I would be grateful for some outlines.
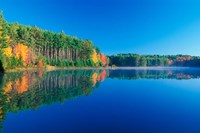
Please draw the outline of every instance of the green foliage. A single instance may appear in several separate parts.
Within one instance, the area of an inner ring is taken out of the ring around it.
[[[99,54],[101,53],[100,48],[96,47],[95,48],[95,49],[98,55]]]
[[[49,65],[62,67],[66,67],[71,66],[69,67],[77,66],[75,67],[99,66],[103,66],[101,62],[97,62],[95,65],[91,59],[93,54],[94,48],[99,55],[100,53],[100,49],[94,46],[93,42],[89,40],[83,40],[76,37],[71,36],[67,35],[63,32],[57,33],[41,29],[36,26],[29,26],[21,25],[17,23],[7,23],[4,19],[2,13],[0,16],[0,24],[3,28],[1,29],[2,37],[0,41],[1,47],[0,52],[2,56],[3,54],[3,50],[1,49],[10,46],[13,52],[15,47],[18,43],[28,46],[28,49],[30,49],[27,59],[22,61],[15,58],[6,58],[3,55],[1,60],[3,65],[4,69],[11,69],[17,67],[22,67],[26,66],[27,67],[37,65],[41,59],[42,61],[42,65]],[[29,65],[24,65],[23,61],[27,61]],[[9,43],[6,37],[10,37]],[[27,53],[23,55],[26,56]]]
[[[36,64],[34,65],[36,65],[40,62],[38,61],[42,61],[42,62],[45,67],[47,64],[47,59],[43,56],[39,55],[41,56],[38,56],[37,60],[36,58]]]
[[[84,63],[91,67],[94,67],[95,65],[95,63],[91,60],[93,59],[89,59],[83,62],[86,62]]]
[[[84,64],[81,60],[77,60],[75,63],[75,66],[78,67],[84,66]]]
[[[0,55],[3,55],[3,48],[7,48],[9,45],[13,50],[18,43],[25,45],[31,50],[31,54],[28,55],[29,60],[26,67],[32,66],[38,63],[39,59],[41,58],[44,64],[55,66],[59,66],[63,67],[68,66],[76,66],[80,67],[85,66],[92,66],[94,65],[89,62],[86,61],[90,59],[94,49],[96,49],[98,53],[100,53],[100,49],[95,47],[92,41],[88,40],[83,40],[76,37],[67,35],[62,31],[59,33],[54,32],[40,29],[36,26],[30,27],[32,26],[19,25],[21,24],[15,23],[7,23],[4,19],[2,12],[0,14],[0,33],[2,33],[0,39]],[[12,58],[9,58],[8,63],[5,62],[5,58],[1,56],[1,61],[5,69],[9,69],[14,68],[19,66],[23,66],[23,61]],[[8,42],[8,38],[10,38],[9,40]],[[34,55],[34,58],[30,58],[33,57]]]
[[[129,54],[119,54],[117,55],[113,55],[109,56],[110,63],[109,64],[111,67],[112,65],[119,66],[127,66],[131,67],[144,66],[186,66],[199,67],[200,65],[200,57],[195,56],[183,55],[162,55],[164,56],[156,55],[147,55]]]
[[[62,31],[58,33],[41,29],[36,26],[29,26],[21,25],[17,23],[7,23],[4,19],[2,12],[0,12],[0,61],[2,65],[0,67],[0,72],[4,69],[10,69],[18,67],[22,67],[26,66],[27,67],[35,65],[38,63],[40,58],[41,58],[44,65],[48,65],[64,67],[69,66],[85,67],[90,66],[92,67],[97,66],[104,66],[101,62],[94,63],[91,59],[94,49],[96,50],[97,54],[100,54],[100,49],[94,46],[93,42],[89,40],[83,40],[79,38],[72,36],[67,35]],[[184,55],[168,55],[164,56],[156,55],[149,55],[127,54],[119,54],[115,55],[109,56],[108,61],[110,66],[114,65],[117,66],[178,66],[196,66],[194,67],[200,66],[200,57]],[[24,45],[28,46],[29,51],[28,58],[28,63],[24,63],[26,60],[17,59],[13,57],[5,57],[3,54],[3,48],[7,48],[9,45],[13,49],[18,43],[22,43]],[[29,64],[25,65],[22,64]]]
[[[140,59],[139,63],[141,63],[138,65],[142,66],[146,66],[147,65],[147,61],[145,57],[143,55]]]
[[[7,39],[6,36],[8,27],[7,23],[4,19],[4,17],[2,11],[0,11],[0,49],[8,47]]]

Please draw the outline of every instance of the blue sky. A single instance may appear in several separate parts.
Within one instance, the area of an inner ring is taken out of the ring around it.
[[[57,32],[64,30],[66,34],[76,36],[80,38],[93,40],[92,41],[100,48],[103,53],[108,54],[127,53],[150,54],[181,54],[200,55],[200,1],[196,0],[27,0],[0,0],[0,9],[3,10],[5,18],[9,22],[18,22],[27,25],[36,25],[41,28]]]

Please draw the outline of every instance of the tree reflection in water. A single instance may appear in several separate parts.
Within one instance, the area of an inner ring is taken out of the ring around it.
[[[6,73],[0,76],[0,128],[2,128],[2,124],[8,112],[17,112],[23,110],[37,109],[39,107],[43,105],[49,105],[58,102],[62,103],[70,99],[78,97],[82,95],[88,95],[92,93],[94,88],[98,88],[101,82],[102,82],[107,78],[112,78],[131,80],[144,79],[142,78],[149,79],[180,79],[178,80],[185,79],[200,78],[200,69],[178,69],[173,70],[169,69],[170,70],[63,70],[47,72],[44,71],[28,72],[27,71],[23,72]]]

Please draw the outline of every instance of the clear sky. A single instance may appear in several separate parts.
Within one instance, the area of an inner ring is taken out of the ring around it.
[[[3,10],[5,18],[9,22],[18,22],[27,25],[36,25],[41,28],[57,32],[64,30],[66,34],[72,35],[84,39],[89,39],[93,41],[96,46],[100,47],[101,51],[106,54],[128,53],[149,54],[181,54],[200,55],[200,0],[0,0],[0,9]]]

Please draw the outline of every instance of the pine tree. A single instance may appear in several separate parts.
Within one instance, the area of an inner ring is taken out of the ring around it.
[[[0,49],[8,47],[7,38],[6,39],[7,30],[6,32],[7,25],[6,20],[5,22],[4,17],[2,11],[0,11]]]

